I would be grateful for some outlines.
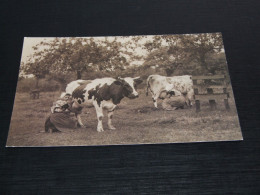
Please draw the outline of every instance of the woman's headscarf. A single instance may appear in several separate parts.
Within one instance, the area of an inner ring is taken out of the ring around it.
[[[56,108],[60,108],[66,104],[67,104],[67,101],[63,100],[57,100],[51,108],[51,112],[54,113],[54,111]]]

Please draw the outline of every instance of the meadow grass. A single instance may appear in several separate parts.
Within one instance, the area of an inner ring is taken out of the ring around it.
[[[211,111],[208,102],[201,102],[201,112],[195,113],[195,107],[170,111],[166,111],[160,108],[158,109],[154,108],[151,96],[145,96],[144,89],[139,90],[140,97],[136,99],[132,100],[124,98],[115,111],[113,119],[113,124],[117,130],[108,130],[106,112],[104,112],[105,116],[103,123],[105,131],[100,133],[96,131],[97,122],[96,113],[94,108],[84,108],[82,116],[83,122],[87,128],[69,129],[62,129],[62,133],[44,133],[44,123],[46,118],[50,113],[50,108],[52,104],[59,96],[60,92],[42,92],[39,99],[34,100],[30,99],[28,93],[17,93],[15,100],[8,138],[7,142],[7,146],[74,146],[97,145],[143,144],[160,143],[193,142],[214,141],[241,140],[242,138],[236,110],[233,97],[229,99],[231,109],[228,113],[225,109],[223,101],[217,102],[217,110]]]

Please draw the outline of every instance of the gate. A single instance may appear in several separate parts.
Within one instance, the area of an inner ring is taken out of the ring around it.
[[[224,75],[216,75],[212,76],[192,76],[195,103],[196,107],[196,112],[200,112],[200,101],[209,101],[210,106],[212,110],[216,109],[216,100],[224,100],[224,103],[226,110],[230,110],[230,107],[228,102],[229,94],[227,91],[227,86]],[[214,92],[217,88],[218,92]]]

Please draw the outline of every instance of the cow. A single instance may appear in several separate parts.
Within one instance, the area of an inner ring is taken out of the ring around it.
[[[107,110],[108,116],[108,128],[114,131],[115,127],[112,124],[111,120],[113,116],[116,107],[125,96],[131,99],[137,98],[139,95],[136,89],[137,85],[143,81],[139,77],[131,78],[132,77],[120,78],[116,78],[118,79],[107,77],[109,78],[104,78],[92,80],[79,80],[73,81],[67,85],[65,93],[62,93],[61,98],[65,94],[71,94],[74,102],[71,109],[81,109],[84,107],[95,107],[96,112],[98,121],[97,129],[98,133],[104,131],[103,127],[102,120],[104,116],[103,109]],[[84,127],[81,118],[80,114],[76,114],[77,119],[80,126]]]
[[[185,101],[188,106],[191,106],[194,93],[193,88],[193,83],[190,75],[177,76],[169,77],[158,75],[150,75],[147,79],[147,86],[146,95],[148,95],[148,91],[150,90],[154,104],[155,107],[158,108],[157,101],[160,96],[162,92],[166,92],[176,96],[182,95],[185,97]]]

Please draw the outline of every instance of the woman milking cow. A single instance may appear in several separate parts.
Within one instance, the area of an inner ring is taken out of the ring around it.
[[[59,98],[56,102],[54,102],[52,107],[51,108],[51,112],[50,116],[47,117],[45,124],[45,132],[62,132],[58,129],[63,128],[61,129],[66,128],[74,129],[81,126],[78,122],[78,118],[74,117],[81,113],[82,109],[82,107],[77,107],[73,105],[75,105],[71,95],[70,94],[66,94],[63,98]],[[175,110],[180,108],[183,109],[186,103],[183,95],[175,96],[175,93],[172,91],[163,91],[160,95],[159,99],[162,99],[162,108],[165,110],[170,111]]]
[[[64,98],[59,98],[58,100],[54,102],[52,107],[51,108],[51,113],[47,118],[45,122],[45,132],[61,132],[59,128],[67,128],[74,129],[78,127],[79,125],[75,116],[76,113],[76,115],[81,113],[82,108],[75,108],[73,105],[74,102],[70,94],[65,94]]]
[[[138,98],[138,93],[136,90],[137,85],[143,81],[138,77],[133,78],[129,77],[121,78],[120,77],[116,79],[107,77],[109,78],[104,78],[92,80],[93,81],[81,80],[73,81],[67,85],[66,90],[66,95],[54,103],[52,110],[52,112],[45,122],[45,131],[48,132],[50,128],[54,132],[59,132],[58,126],[62,127],[71,128],[75,128],[78,126],[84,127],[84,126],[81,120],[80,114],[83,107],[94,107],[96,111],[98,122],[97,127],[97,131],[100,132],[104,131],[102,122],[104,115],[102,110],[107,110],[108,122],[108,128],[111,130],[117,129],[112,125],[112,119],[114,111],[116,107],[124,97],[131,99]],[[72,112],[76,114],[76,118],[71,116]]]
[[[186,105],[186,100],[184,96],[182,95],[175,95],[175,92],[173,91],[162,91],[159,97],[162,101],[162,105],[161,103],[163,109],[168,111],[172,111],[178,109],[183,109]]]

